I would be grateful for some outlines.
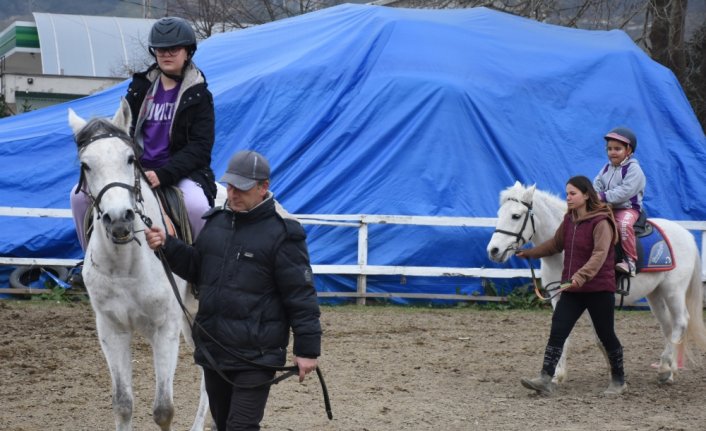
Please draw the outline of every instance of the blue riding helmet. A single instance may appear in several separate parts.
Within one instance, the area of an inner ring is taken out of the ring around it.
[[[624,127],[616,127],[608,132],[604,137],[605,141],[611,140],[615,140],[623,143],[630,146],[634,154],[637,146],[637,137],[630,128]]]

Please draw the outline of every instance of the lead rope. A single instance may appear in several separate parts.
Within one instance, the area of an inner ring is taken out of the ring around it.
[[[571,287],[572,285],[570,280],[566,281],[557,281],[551,282],[544,288],[540,279],[537,278],[532,264],[531,259],[527,258],[531,273],[532,281],[534,288],[535,295],[543,301],[551,301],[555,297]],[[546,295],[542,293],[546,291]]]
[[[227,378],[208,351],[204,348],[199,348],[208,361],[211,366],[223,379],[234,387],[240,389],[252,389],[267,385],[276,384],[285,379],[299,373],[299,368],[296,366],[272,366],[258,363],[250,360],[237,353],[232,351],[223,345],[206,331],[193,317],[186,307],[183,302],[172,273],[161,246],[156,252],[166,274],[178,303],[191,327],[196,328],[209,338],[214,344],[230,355],[243,362],[264,370],[279,371],[285,372],[284,374],[263,383],[251,386],[238,385]],[[326,413],[329,420],[333,418],[330,400],[323,374],[318,365],[316,371],[320,384],[324,401]],[[147,227],[152,227],[152,222],[150,218],[141,213],[140,216]]]

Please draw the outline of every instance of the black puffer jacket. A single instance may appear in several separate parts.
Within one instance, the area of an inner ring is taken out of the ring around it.
[[[199,309],[195,319],[207,332],[228,348],[249,359],[263,364],[280,366],[285,364],[290,326],[294,335],[293,353],[298,356],[315,358],[320,355],[321,328],[319,320],[320,312],[312,278],[304,230],[298,221],[281,217],[276,211],[274,199],[271,194],[264,202],[247,213],[235,213],[229,209],[215,208],[204,215],[207,221],[194,246],[190,247],[171,237],[165,243],[165,253],[174,272],[199,287]],[[222,370],[254,368],[227,354],[195,327],[194,336],[197,346],[194,356],[198,364],[211,368],[201,349],[207,349]]]
[[[171,128],[169,148],[170,157],[167,165],[153,170],[163,186],[176,185],[182,178],[190,178],[201,186],[212,207],[216,194],[215,176],[210,166],[215,133],[215,119],[213,99],[203,75],[191,62],[186,69]],[[146,96],[153,84],[159,77],[161,73],[155,64],[146,71],[134,74],[132,81],[127,90],[126,99],[130,107],[132,116],[131,134],[135,135],[142,107]]]

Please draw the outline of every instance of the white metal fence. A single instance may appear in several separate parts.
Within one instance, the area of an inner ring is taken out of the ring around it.
[[[451,276],[493,278],[530,278],[530,269],[514,269],[412,266],[381,266],[368,264],[368,229],[370,225],[402,225],[494,228],[497,218],[462,217],[401,216],[397,215],[341,215],[295,214],[302,224],[338,226],[342,228],[358,228],[358,240],[357,265],[322,265],[312,262],[312,268],[315,274],[357,275],[357,292],[319,292],[320,297],[338,297],[357,298],[357,303],[364,304],[366,298],[415,298],[465,300],[499,300],[495,297],[444,294],[400,293],[372,293],[367,291],[367,276],[383,275],[447,277]],[[0,207],[0,216],[17,217],[38,217],[71,218],[71,211],[67,209],[40,209],[32,208]],[[75,259],[0,257],[0,265],[72,266],[79,262]],[[689,230],[701,232],[702,279],[706,280],[706,221],[676,221]]]

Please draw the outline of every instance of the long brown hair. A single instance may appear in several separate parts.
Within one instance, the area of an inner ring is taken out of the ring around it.
[[[575,187],[584,194],[588,195],[588,199],[586,202],[586,210],[589,212],[606,206],[606,204],[601,201],[598,195],[593,186],[592,182],[585,176],[581,175],[576,176],[572,177],[567,181],[567,184],[570,184]]]

